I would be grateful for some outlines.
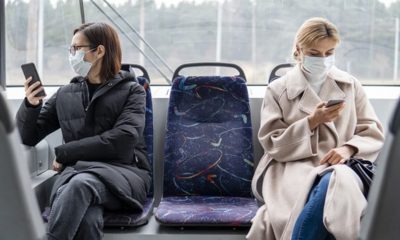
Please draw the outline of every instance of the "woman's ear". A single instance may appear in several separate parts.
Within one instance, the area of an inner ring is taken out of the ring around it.
[[[293,55],[294,59],[298,61],[300,60],[300,50],[297,44],[296,44],[294,48]]]
[[[296,43],[296,51],[298,54],[299,56],[300,54],[300,48]]]
[[[98,57],[98,58],[102,58],[105,54],[105,47],[103,45],[99,45],[97,48],[96,52]]]

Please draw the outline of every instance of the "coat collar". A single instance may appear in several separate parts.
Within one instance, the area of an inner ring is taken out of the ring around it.
[[[115,75],[110,79],[109,79],[101,86],[99,88],[94,94],[91,101],[92,102],[107,92],[115,86],[124,81],[128,81],[133,80],[131,81],[137,82],[134,74],[125,71],[121,71]]]
[[[107,80],[100,86],[98,88],[94,93],[94,94],[91,100],[89,100],[89,93],[87,87],[83,87],[83,99],[85,108],[85,112],[89,110],[92,102],[93,102],[98,98],[103,95],[115,86],[125,81],[132,81],[137,82],[137,81],[134,74],[124,71],[120,71],[120,72],[116,74],[111,78]],[[83,85],[81,86],[85,86],[87,85],[86,80],[84,77],[79,76],[72,79],[70,83],[79,83]]]
[[[287,73],[286,86],[288,98],[290,101],[301,95],[298,105],[299,110],[303,112],[307,115],[311,114],[315,109],[318,104],[322,101],[327,101],[331,99],[345,99],[346,96],[337,83],[347,84],[351,84],[352,82],[350,75],[334,67],[330,71],[326,80],[323,84],[320,91],[319,95],[313,90],[304,75],[301,69],[299,64],[297,64],[294,69]],[[338,138],[335,126],[333,122],[323,123],[332,131],[337,141]]]
[[[351,84],[352,82],[350,77],[347,73],[340,70],[334,67],[329,71],[327,80],[322,86],[320,94],[321,98],[318,97],[312,90],[298,63],[292,70],[287,73],[286,87],[289,100],[292,100],[297,97],[304,92],[313,95],[319,98],[316,100],[321,100],[337,99],[337,98],[341,99],[345,97],[344,93],[342,92],[337,83]],[[332,96],[324,96],[327,94],[329,95],[330,92]],[[312,91],[315,94],[311,94]]]

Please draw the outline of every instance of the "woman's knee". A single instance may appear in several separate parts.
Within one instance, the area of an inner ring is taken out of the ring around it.
[[[71,179],[67,184],[67,189],[65,189],[70,195],[75,197],[75,198],[79,199],[79,195],[80,196],[87,199],[87,200],[91,202],[94,198],[98,197],[98,192],[102,186],[102,182],[101,181],[97,179],[97,177],[91,174],[87,173],[80,173],[82,174],[78,174],[72,178]]]
[[[80,190],[83,188],[90,188],[94,185],[96,185],[98,181],[97,177],[92,174],[88,173],[80,173],[71,178],[71,180],[67,183],[68,185],[69,191],[74,190]]]

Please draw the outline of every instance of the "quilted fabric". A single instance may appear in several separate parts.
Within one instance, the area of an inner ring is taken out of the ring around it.
[[[139,76],[137,79],[139,83],[140,84],[144,87],[146,94],[146,100],[145,125],[144,134],[147,150],[148,159],[150,166],[153,166],[153,114],[152,97],[150,88],[149,83],[147,79]],[[150,189],[149,196],[153,196],[153,184],[152,184]]]
[[[143,212],[105,212],[104,217],[104,224],[106,227],[123,226],[138,226],[146,224],[152,212],[154,202],[153,193],[153,183],[151,186],[148,196],[146,203],[145,201]],[[147,150],[148,160],[151,166],[153,166],[153,118],[152,97],[150,88],[149,83],[147,79],[139,76],[137,79],[140,84],[144,87],[146,94],[146,116],[144,134]],[[153,180],[153,173],[151,173],[152,178]]]
[[[111,227],[134,226],[138,226],[146,224],[152,212],[154,201],[154,197],[149,197],[146,201],[143,206],[143,212],[136,212],[112,211],[108,211],[104,213],[104,221],[106,226]],[[42,217],[45,222],[48,222],[50,214],[50,207],[46,207],[42,213]]]
[[[122,211],[116,212],[105,212],[104,217],[104,224],[106,227],[123,226],[138,226],[146,224],[152,212],[154,202],[153,193],[153,183],[152,185],[147,199],[144,204],[144,208],[142,212],[126,212]],[[146,94],[146,119],[144,133],[145,140],[147,148],[148,161],[152,167],[153,165],[153,116],[152,99],[150,87],[147,79],[143,77],[137,77],[138,82],[144,87]],[[47,206],[42,214],[43,221],[47,222],[49,215],[51,209]]]
[[[252,130],[248,94],[245,82],[241,77],[221,77],[217,76],[207,77],[186,77],[180,76],[175,79],[171,88],[165,144],[164,187],[164,196],[193,196],[197,195],[251,197],[251,180],[253,172],[253,159]]]
[[[251,220],[255,215],[258,208],[255,198],[225,197],[203,196],[187,196],[185,197],[169,197],[163,198],[155,215],[156,219],[160,222],[167,225],[180,225],[178,226],[191,225],[217,224],[220,226],[251,226]]]
[[[126,212],[122,211],[114,212],[105,212],[104,216],[104,220],[105,226],[110,227],[120,227],[124,226],[128,227],[135,226],[139,226],[143,225],[147,223],[150,216],[151,216],[154,202],[154,197],[149,197],[151,198],[148,198],[143,206],[143,211],[141,212]]]

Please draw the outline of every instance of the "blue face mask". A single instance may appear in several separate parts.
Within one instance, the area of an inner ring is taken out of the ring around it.
[[[84,57],[87,52],[92,51],[90,50],[86,52],[85,52],[82,50],[77,50],[75,53],[75,55],[70,54],[69,57],[69,61],[71,66],[75,73],[76,73],[81,76],[86,77],[91,69],[92,63],[85,61],[84,62]]]
[[[334,66],[335,62],[335,58],[333,54],[327,57],[314,57],[305,55],[304,58],[303,63],[303,67],[311,76],[316,77],[322,77],[326,76],[329,70]]]

